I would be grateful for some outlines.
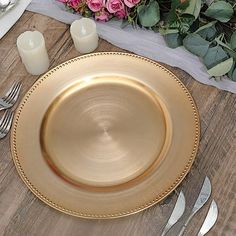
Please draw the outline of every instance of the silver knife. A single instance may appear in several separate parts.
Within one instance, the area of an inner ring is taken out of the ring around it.
[[[190,215],[186,221],[184,225],[181,229],[181,230],[178,235],[178,236],[182,236],[188,224],[193,217],[201,208],[207,201],[209,198],[211,194],[211,184],[209,178],[206,176],[202,187],[198,197],[196,201],[194,206]]]
[[[161,235],[162,236],[166,235],[166,234],[170,229],[180,218],[183,214],[185,210],[185,198],[183,192],[181,191],[176,202],[175,206],[169,219]]]
[[[213,200],[210,206],[209,210],[202,226],[197,236],[204,236],[214,225],[217,219],[218,215],[218,208],[216,202]]]

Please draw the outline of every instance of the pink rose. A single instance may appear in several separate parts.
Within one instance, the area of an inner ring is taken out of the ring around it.
[[[81,0],[67,0],[67,5],[72,7],[73,8],[77,8],[78,6],[81,2]]]
[[[100,12],[96,12],[95,16],[95,20],[100,21],[101,21],[105,22],[109,20],[110,16],[108,12],[103,8]]]
[[[73,8],[76,8],[81,1],[82,0],[56,0],[58,1],[68,5],[69,6]]]
[[[120,0],[107,0],[106,7],[108,11],[108,12],[113,13],[115,13],[123,9],[124,9],[124,5],[122,1]]]
[[[97,12],[101,10],[103,6],[104,7],[105,5],[104,0],[87,0],[87,4],[90,10],[94,12]]]
[[[118,11],[115,13],[115,16],[119,19],[124,19],[127,15],[126,11],[124,10],[126,9],[122,9]]]
[[[139,0],[124,0],[125,5],[130,8],[131,8],[136,5],[141,1]]]

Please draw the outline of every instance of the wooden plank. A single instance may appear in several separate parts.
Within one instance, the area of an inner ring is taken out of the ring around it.
[[[175,236],[193,205],[205,175],[208,175],[212,182],[213,188],[212,196],[216,201],[219,207],[219,217],[216,225],[208,235],[217,236],[230,236],[236,235],[236,207],[235,202],[236,184],[236,140],[236,95],[208,86],[199,83],[182,70],[166,66],[177,75],[190,91],[194,98],[198,107],[201,120],[201,140],[197,158],[190,173],[177,190],[183,189],[187,199],[187,211],[183,218],[171,231],[169,235]],[[49,207],[36,198],[25,186],[17,174],[11,158],[9,144],[9,136],[5,139],[0,140],[0,235],[11,236],[33,235],[68,236],[78,235],[95,236],[99,235],[110,236],[125,236],[129,235],[139,236],[148,235],[152,236],[159,235],[162,228],[165,224],[172,210],[177,197],[175,193],[171,194],[165,201],[135,215],[115,220],[85,220],[63,214]],[[16,47],[16,40],[19,34],[27,30],[39,30],[44,34],[50,58],[50,68],[66,60],[70,59],[79,55],[75,50],[69,33],[68,26],[50,18],[33,13],[25,12],[17,23],[0,42],[0,95],[16,80],[23,80],[23,87],[22,96],[38,78],[27,73],[18,55]],[[185,235],[195,235],[199,229],[207,212],[210,202],[198,213],[189,226]],[[98,51],[124,51],[100,39]]]

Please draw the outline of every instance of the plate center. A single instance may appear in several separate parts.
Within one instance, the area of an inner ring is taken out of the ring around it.
[[[141,175],[146,171],[157,161],[165,143],[166,135],[166,124],[165,115],[160,104],[157,96],[151,90],[140,83],[124,78],[105,77],[92,79],[90,82],[81,82],[71,87],[59,95],[53,102],[47,111],[44,118],[41,129],[41,145],[43,154],[53,170],[62,178],[74,184],[79,185],[83,184],[91,186],[104,187],[117,185],[125,183]]]

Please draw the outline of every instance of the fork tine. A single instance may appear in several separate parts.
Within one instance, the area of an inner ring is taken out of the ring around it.
[[[15,102],[19,94],[19,93],[21,86],[21,82],[17,82],[16,85],[10,94],[6,97],[5,97],[4,101],[10,104],[14,103]],[[17,97],[16,96],[17,94]]]
[[[20,80],[19,83],[14,96],[13,96],[11,104],[12,102],[14,104],[18,98],[19,96],[22,85],[22,83]]]
[[[8,90],[3,98],[3,100],[7,99],[11,94],[16,87],[18,83],[17,81],[13,83],[9,90]]]
[[[7,115],[7,111],[6,110],[0,120],[0,128],[1,128],[3,121],[4,120],[6,115]]]
[[[4,128],[6,125],[8,121],[10,115],[10,111],[8,109],[4,114],[3,118],[1,120],[0,128],[0,132],[3,132]]]
[[[4,130],[3,131],[5,134],[6,135],[9,131],[11,127],[14,115],[14,112],[11,111],[9,117],[8,121],[7,122]]]
[[[8,101],[10,105],[11,104],[14,105],[17,100],[19,96],[22,85],[22,84],[23,83],[19,82],[14,92],[11,97],[10,97]]]
[[[6,113],[6,115],[4,114],[5,115],[3,121],[2,119],[3,123],[1,124],[0,135],[0,139],[4,138],[8,133],[11,127],[13,119],[14,113],[15,112],[9,111],[4,112]]]

